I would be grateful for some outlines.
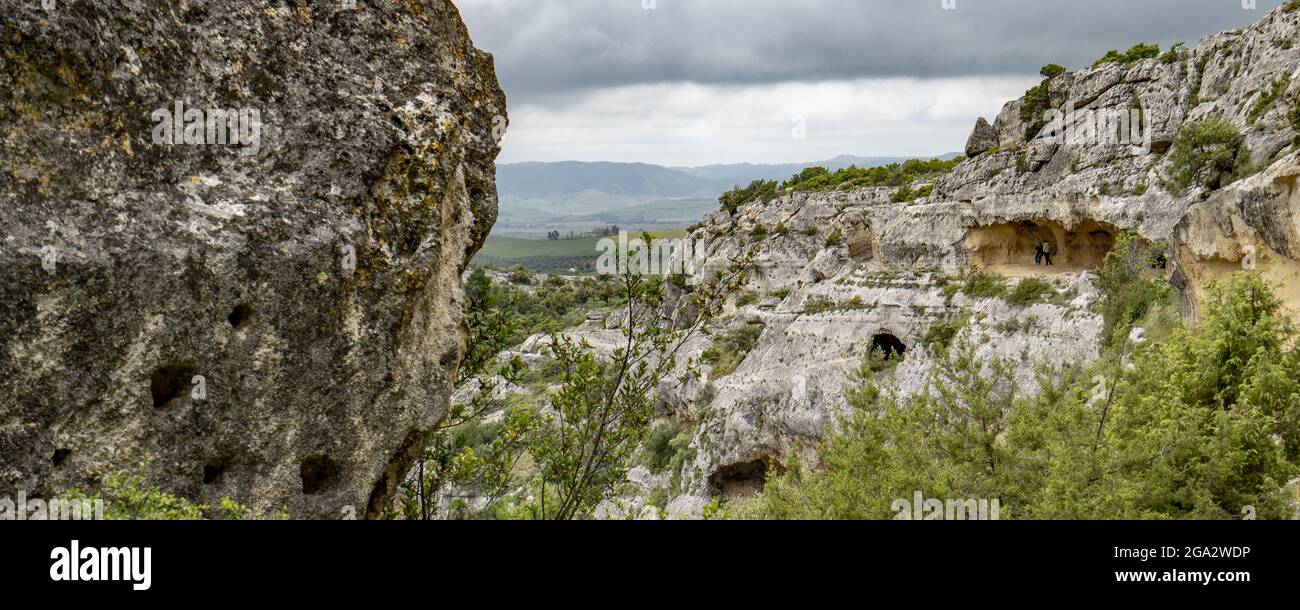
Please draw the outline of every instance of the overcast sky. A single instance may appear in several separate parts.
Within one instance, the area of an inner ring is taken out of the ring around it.
[[[1205,35],[1250,24],[1283,0],[456,0],[477,46],[492,53],[509,102],[511,123],[499,161],[640,161],[670,166],[741,162],[772,163],[821,160],[838,155],[923,156],[961,150],[978,115],[992,120],[1003,104],[1040,80],[1036,71],[1047,62],[1082,68],[1113,47],[1122,50],[1137,42],[1193,43]]]

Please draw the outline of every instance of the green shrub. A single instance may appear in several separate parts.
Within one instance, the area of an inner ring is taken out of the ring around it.
[[[711,366],[710,378],[717,379],[728,375],[736,370],[757,344],[764,327],[760,324],[747,324],[715,336],[710,346],[702,355],[702,360]]]
[[[1020,117],[1025,127],[1024,141],[1028,141],[1034,139],[1047,123],[1045,113],[1050,109],[1050,103],[1048,89],[1048,79],[1026,91],[1020,111]]]
[[[1291,13],[1300,10],[1300,0],[1289,0],[1283,9],[1285,13]]]
[[[897,203],[914,201],[915,199],[929,196],[933,190],[933,185],[927,184],[913,190],[909,185],[904,185],[897,190],[891,198],[892,202]]]
[[[803,307],[804,313],[811,315],[834,310],[835,306],[834,302],[822,295],[814,295],[806,300]]]
[[[1156,44],[1149,44],[1139,43],[1131,47],[1126,53],[1121,53],[1115,50],[1108,51],[1104,56],[1093,63],[1092,67],[1095,68],[1108,63],[1119,63],[1126,66],[1144,59],[1154,58],[1160,55],[1160,47]]]
[[[771,181],[755,181],[745,188],[737,187],[722,195],[720,199],[723,209],[733,213],[741,206],[754,201],[768,201],[785,191],[800,192],[816,192],[874,187],[900,187],[919,181],[941,177],[963,161],[965,157],[958,157],[949,160],[935,159],[912,159],[904,162],[869,168],[849,167],[832,172],[820,166],[806,168],[781,184]]]
[[[1119,235],[1114,246],[1104,259],[1102,266],[1097,271],[1101,296],[1097,304],[1104,321],[1102,338],[1104,345],[1109,346],[1125,339],[1132,327],[1148,317],[1153,311],[1172,305],[1172,294],[1169,286],[1158,269],[1162,255],[1162,248],[1131,231],[1125,231]]]
[[[947,350],[952,345],[953,341],[965,326],[967,321],[963,316],[955,320],[935,321],[927,330],[922,339],[922,344],[933,351]]]
[[[1232,175],[1235,169],[1249,163],[1249,152],[1243,145],[1244,137],[1231,122],[1223,118],[1215,117],[1196,122],[1184,124],[1175,139],[1170,157],[1172,187],[1180,192],[1193,185],[1216,189],[1224,184],[1224,180]]]
[[[757,240],[761,240],[767,237],[768,233],[768,229],[763,225],[759,224],[754,227],[750,232],[751,239]]]
[[[1184,43],[1180,42],[1172,46],[1170,49],[1160,56],[1161,63],[1166,64],[1171,64],[1178,60],[1178,52],[1184,45]]]
[[[1289,118],[1292,126],[1295,131],[1300,132],[1300,100],[1298,100],[1295,107],[1291,111],[1289,114]]]
[[[1055,293],[1055,289],[1052,284],[1039,278],[1029,277],[1022,279],[1009,293],[1005,299],[1007,303],[1015,306],[1022,307],[1046,301],[1047,296]]]
[[[757,201],[765,202],[769,201],[777,196],[777,182],[768,180],[755,180],[746,187],[737,187],[721,195],[719,199],[722,209],[734,214],[741,206]]]
[[[1005,279],[1001,276],[978,269],[970,269],[960,279],[960,291],[971,298],[1001,298],[1006,292]]]
[[[781,221],[774,229],[772,233],[779,236],[783,236],[789,234],[789,230],[785,223]]]
[[[757,303],[760,298],[758,294],[753,292],[745,292],[736,298],[735,303],[736,307],[743,307]]]
[[[835,228],[828,236],[825,243],[826,247],[832,247],[837,246],[841,243],[842,237],[842,232],[840,228]]]
[[[1040,75],[1047,79],[1051,79],[1066,73],[1066,68],[1058,64],[1048,64],[1040,69]]]
[[[1247,118],[1248,124],[1253,124],[1266,113],[1273,108],[1277,100],[1285,91],[1289,83],[1289,75],[1284,75],[1273,82],[1267,89],[1260,93]]]

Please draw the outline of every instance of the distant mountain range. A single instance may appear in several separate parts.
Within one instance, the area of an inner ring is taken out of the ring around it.
[[[501,200],[500,228],[570,223],[667,224],[690,224],[716,208],[719,195],[737,185],[746,185],[755,180],[785,180],[807,167],[823,166],[833,171],[851,166],[874,167],[907,160],[913,157],[864,157],[844,155],[829,160],[787,164],[729,164],[694,167],[669,167],[640,163],[584,162],[534,162],[498,165],[497,184]],[[937,157],[949,159],[961,153],[946,153]]]

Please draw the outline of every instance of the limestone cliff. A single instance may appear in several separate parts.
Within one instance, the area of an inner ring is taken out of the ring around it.
[[[964,319],[961,335],[977,344],[979,356],[1021,360],[1023,386],[1032,388],[1032,363],[1065,364],[1088,362],[1099,354],[1102,321],[1091,306],[1098,294],[1093,273],[1121,230],[1131,229],[1168,247],[1168,277],[1184,296],[1186,315],[1196,316],[1196,302],[1210,278],[1253,262],[1281,284],[1287,308],[1300,314],[1300,211],[1298,135],[1289,115],[1300,101],[1300,12],[1278,8],[1247,29],[1210,36],[1191,48],[1178,47],[1158,57],[1068,72],[1047,80],[1035,95],[1007,103],[992,126],[980,118],[966,148],[972,157],[933,183],[930,194],[910,202],[894,202],[895,187],[789,194],[710,215],[692,237],[706,242],[715,261],[740,250],[752,235],[762,235],[748,288],[763,298],[737,309],[732,324],[762,324],[758,345],[732,374],[669,388],[670,397],[660,401],[673,416],[696,423],[692,460],[680,473],[682,493],[668,506],[670,515],[694,515],[710,495],[745,493],[761,484],[764,470],[786,463],[793,446],[809,451],[846,404],[843,393],[851,372],[873,345],[902,345],[907,355],[893,375],[903,392],[923,391],[934,357],[925,340],[932,329]],[[1171,145],[1184,124],[1213,116],[1227,118],[1240,132],[1252,166],[1223,188],[1170,189]],[[951,288],[958,275],[973,266],[1013,278],[1038,277],[1056,287],[1052,297],[1024,307],[993,297],[971,297]],[[1143,129],[1124,132],[1138,138],[1105,138],[1096,126],[1100,118],[1133,118]],[[1046,239],[1059,246],[1055,268],[1034,267],[1034,245]]]
[[[253,0],[105,3],[1,0],[0,27],[0,494],[51,495],[73,486],[92,490],[99,473],[142,469],[151,485],[212,505],[226,496],[264,512],[284,508],[294,517],[333,518],[374,515],[449,404],[449,377],[464,348],[460,274],[496,219],[495,159],[507,109],[490,56],[473,48],[456,8],[447,0],[368,0],[358,3]]]

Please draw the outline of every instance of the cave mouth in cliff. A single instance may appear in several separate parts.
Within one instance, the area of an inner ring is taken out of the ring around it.
[[[223,462],[213,462],[204,465],[203,470],[203,483],[206,485],[216,483],[220,481],[224,473],[226,466]]]
[[[1109,224],[1088,220],[1071,229],[1051,220],[1026,220],[1017,222],[974,227],[968,233],[963,244],[970,253],[972,264],[1004,275],[1015,276],[1079,272],[1098,268],[1114,245],[1118,229]],[[1036,245],[1049,241],[1053,246],[1053,266],[1035,265]]]
[[[895,335],[888,333],[878,333],[872,337],[872,342],[871,349],[873,353],[880,352],[886,361],[891,361],[896,359],[901,360],[905,355],[907,347],[905,343]]]
[[[166,406],[184,391],[197,371],[193,366],[184,364],[173,364],[156,368],[151,376],[150,389],[154,408],[158,408]]]
[[[237,329],[244,325],[251,315],[251,307],[246,304],[239,304],[233,308],[227,318],[227,320],[231,327]]]
[[[53,453],[51,459],[53,465],[57,467],[63,464],[70,455],[71,450],[66,448],[58,448]]]
[[[317,455],[308,458],[301,463],[300,472],[303,493],[309,495],[320,493],[328,489],[339,479],[340,470],[336,462],[327,456]]]
[[[726,498],[734,499],[746,497],[762,492],[764,488],[767,473],[770,468],[776,468],[779,475],[783,470],[780,465],[766,457],[762,457],[751,461],[721,467],[710,476],[709,481],[711,487]]]

